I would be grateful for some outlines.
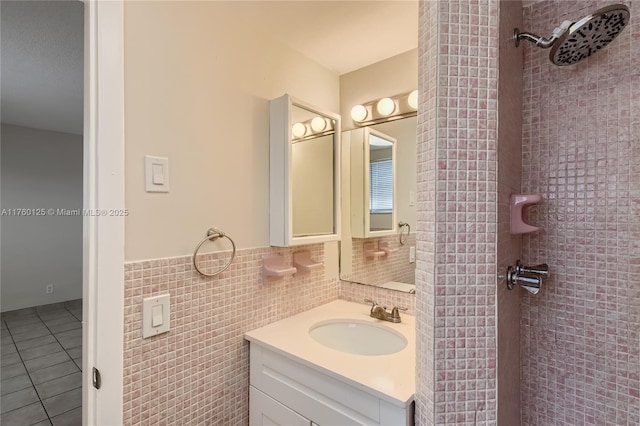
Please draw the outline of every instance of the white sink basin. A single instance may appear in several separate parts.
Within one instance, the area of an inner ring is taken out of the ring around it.
[[[350,354],[373,356],[380,355],[389,355],[400,351],[407,346],[407,339],[400,333],[385,325],[350,319],[333,319],[315,323],[309,330],[310,336],[319,343],[330,348]]]

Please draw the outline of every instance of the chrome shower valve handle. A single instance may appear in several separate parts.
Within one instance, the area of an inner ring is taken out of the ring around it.
[[[550,275],[548,264],[542,264],[534,266],[525,266],[517,259],[516,266],[508,266],[506,276],[507,286],[509,290],[512,290],[517,284],[532,294],[537,294],[540,290],[544,278],[548,278]]]
[[[516,264],[516,269],[519,274],[529,274],[538,275],[542,278],[549,278],[550,274],[548,264],[541,264],[534,266],[523,266],[518,260]]]

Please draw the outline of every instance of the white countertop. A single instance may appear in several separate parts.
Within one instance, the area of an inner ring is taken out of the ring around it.
[[[337,300],[324,305],[246,333],[245,338],[253,344],[258,344],[296,360],[346,383],[364,390],[397,406],[406,407],[413,401],[415,390],[415,317],[401,313],[402,322],[397,324],[369,317],[370,306],[341,300]],[[373,356],[357,355],[346,353],[329,348],[315,341],[309,334],[309,329],[316,323],[331,319],[352,319],[385,325],[402,334],[409,341],[405,348],[395,354]]]

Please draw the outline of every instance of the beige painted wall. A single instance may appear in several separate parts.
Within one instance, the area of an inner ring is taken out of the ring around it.
[[[190,254],[210,226],[218,227],[231,236],[239,248],[269,246],[269,130],[268,100],[286,93],[329,111],[339,112],[339,77],[269,36],[244,26],[238,7],[232,2],[125,2],[125,67],[126,207],[131,211],[126,221],[126,260],[138,260]],[[144,155],[169,157],[170,193],[145,193],[144,188]],[[229,248],[224,242],[213,247],[220,250]]]
[[[2,124],[1,175],[2,209],[10,209],[2,215],[1,299],[3,312],[18,309],[82,298],[82,216],[76,212],[66,215],[64,211],[82,209],[82,159],[83,151],[81,135]],[[11,213],[11,209],[36,209],[40,210],[16,215]],[[54,285],[54,292],[48,295],[45,290],[47,285]]]

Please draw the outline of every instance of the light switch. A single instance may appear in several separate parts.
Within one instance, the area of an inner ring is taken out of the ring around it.
[[[163,323],[163,306],[161,305],[154,305],[152,308],[152,327],[158,327],[162,325]]]
[[[143,334],[143,338],[147,338],[166,332],[170,330],[170,303],[169,294],[167,294],[143,299],[143,305],[142,310],[143,322],[142,326]]]
[[[152,181],[154,185],[163,185],[164,183],[164,177],[163,168],[161,164],[152,164]]]
[[[415,263],[416,253],[416,247],[414,246],[410,246],[409,259],[409,263]]]
[[[416,194],[414,191],[410,191],[409,194],[409,206],[414,206],[416,202]]]
[[[169,192],[169,173],[168,158],[151,156],[145,156],[145,190],[148,192]]]

